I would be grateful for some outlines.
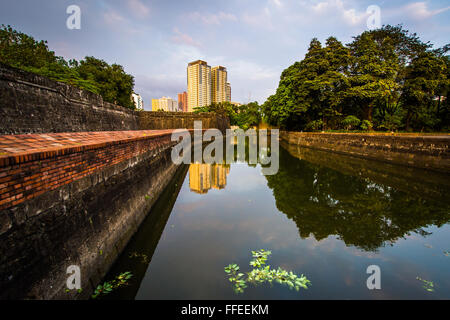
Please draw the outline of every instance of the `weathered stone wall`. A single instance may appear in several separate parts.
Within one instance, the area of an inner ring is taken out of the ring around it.
[[[198,113],[162,112],[144,111],[139,113],[139,125],[142,130],[163,129],[174,129],[179,128],[194,129],[194,121],[202,121],[202,129],[217,128],[223,132],[230,127],[229,118],[215,113]]]
[[[106,131],[131,130],[193,128],[193,122],[200,119],[203,123],[203,128],[217,128],[223,131],[229,127],[229,119],[212,113],[194,114],[195,113],[135,111],[103,101],[102,97],[93,93],[31,73],[0,64],[0,135],[32,133],[67,132]]]
[[[136,230],[178,168],[171,160],[170,153],[174,143],[167,134],[127,139],[86,147],[67,149],[63,152],[47,152],[38,157],[23,157],[18,164],[3,166],[0,176],[5,184],[14,186],[11,192],[31,181],[25,188],[20,199],[29,191],[26,201],[4,203],[0,213],[0,299],[15,298],[48,299],[87,298],[92,292]],[[80,266],[83,291],[66,293],[66,268],[71,265]]]
[[[447,173],[450,173],[450,150],[449,148],[450,136],[427,136],[405,135],[374,134],[344,133],[313,133],[293,132],[281,131],[280,138],[290,144],[349,155],[363,158],[376,160],[403,165],[434,170]]]
[[[42,133],[53,132],[109,131],[120,130],[139,130],[137,112],[132,110],[104,102],[101,96],[37,75],[0,64],[0,134]]]

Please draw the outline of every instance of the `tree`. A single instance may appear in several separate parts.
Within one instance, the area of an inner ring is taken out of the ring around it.
[[[230,120],[230,125],[236,125],[244,129],[248,129],[249,127],[256,126],[260,123],[262,118],[261,113],[261,109],[258,102],[252,102],[246,105],[237,106],[232,104],[229,102],[223,102],[221,103],[214,103],[208,106],[205,106],[194,108],[194,112],[198,113],[201,112],[213,112],[226,115]]]
[[[434,102],[433,98],[438,97],[439,103],[435,104],[439,106],[441,96],[437,92],[443,90],[442,86],[446,83],[448,83],[446,73],[447,66],[445,61],[432,52],[424,52],[412,60],[411,64],[407,68],[403,93],[402,100],[404,107],[407,111],[406,118],[406,129],[410,129],[411,120],[416,119],[416,128],[435,127],[439,119],[435,116],[439,114],[439,107],[437,112],[433,112]]]
[[[394,130],[412,127],[419,130],[449,130],[450,111],[448,106],[449,70],[449,57],[444,55],[450,50],[450,45],[434,50],[429,42],[423,43],[416,34],[397,26],[388,25],[376,30],[366,31],[355,37],[353,41],[345,46],[332,36],[328,38],[324,47],[316,38],[312,39],[304,59],[296,62],[282,72],[277,90],[262,106],[262,113],[268,123],[289,130],[313,130],[342,129],[346,126],[343,120],[350,116],[361,119],[360,129]]]
[[[135,107],[131,99],[131,95],[134,85],[134,78],[130,75],[125,73],[123,67],[117,64],[110,65],[103,61],[92,57],[87,57],[83,60],[79,62],[75,60],[66,61],[63,57],[56,56],[54,52],[49,50],[47,41],[37,41],[32,37],[17,31],[11,27],[2,25],[0,28],[0,62],[7,65],[48,77],[50,79],[66,83],[91,92],[101,95],[105,101],[118,104],[126,107],[134,109]]]
[[[370,32],[364,32],[349,45],[352,53],[352,60],[350,68],[350,80],[351,86],[347,91],[346,96],[361,106],[361,118],[372,122],[374,108],[381,102],[390,103],[396,98],[396,94],[399,87],[396,81],[399,67],[399,60],[394,48],[393,41],[389,38],[384,39],[380,44],[374,39]]]
[[[131,95],[133,91],[134,84],[134,80],[133,76],[126,74],[122,66],[116,64],[110,65],[104,61],[93,57],[86,57],[84,60],[80,61],[78,66],[76,68],[82,79],[91,80],[98,84],[99,92],[106,101],[124,106],[130,108],[134,108],[134,103],[132,102]]]

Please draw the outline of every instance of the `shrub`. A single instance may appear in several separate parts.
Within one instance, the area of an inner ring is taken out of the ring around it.
[[[373,126],[373,125],[370,121],[366,120],[363,120],[360,125],[360,128],[365,131],[369,131],[372,130]]]
[[[394,131],[398,129],[402,124],[402,119],[400,116],[393,114],[395,115],[386,114],[383,120],[379,126],[380,129],[385,129],[389,131]]]
[[[360,123],[361,121],[355,116],[352,115],[348,116],[341,121],[341,123],[344,127],[346,130],[350,130],[353,128],[357,127]]]
[[[321,120],[310,121],[305,127],[305,130],[308,131],[317,131],[322,129],[323,127],[323,121]]]

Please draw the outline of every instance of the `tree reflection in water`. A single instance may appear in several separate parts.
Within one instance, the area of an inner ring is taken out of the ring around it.
[[[348,246],[354,246],[367,251],[377,251],[380,247],[394,244],[397,240],[415,232],[425,237],[428,233],[423,229],[431,225],[442,226],[450,220],[449,202],[446,196],[448,192],[448,182],[443,185],[439,183],[450,179],[436,175],[436,181],[429,177],[432,173],[398,167],[389,166],[383,163],[352,158],[310,149],[304,150],[287,145],[287,149],[280,148],[280,170],[276,175],[266,176],[269,188],[273,190],[277,208],[296,223],[301,237],[306,238],[312,236],[319,241],[335,234]],[[422,175],[428,175],[428,182],[421,180]],[[297,158],[306,159],[313,162],[304,161]],[[377,170],[378,165],[385,170]],[[409,172],[406,176],[404,170]]]

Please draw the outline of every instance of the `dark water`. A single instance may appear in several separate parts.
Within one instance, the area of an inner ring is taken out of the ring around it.
[[[450,299],[450,252],[450,205],[450,178],[445,175],[290,146],[284,146],[280,151],[280,169],[275,176],[262,176],[260,164],[251,166],[245,163],[211,166],[204,164],[183,165],[140,229],[108,275],[107,280],[124,271],[131,271],[134,275],[129,286],[118,289],[106,298],[113,299]],[[273,251],[267,263],[274,267],[281,267],[306,276],[312,284],[308,290],[292,291],[280,284],[249,286],[243,294],[236,294],[226,277],[224,266],[236,262],[244,272],[250,270],[251,250],[266,249]],[[381,290],[368,290],[366,284],[369,275],[365,272],[369,265],[378,265],[381,270]],[[434,283],[434,292],[426,291],[416,276]]]

